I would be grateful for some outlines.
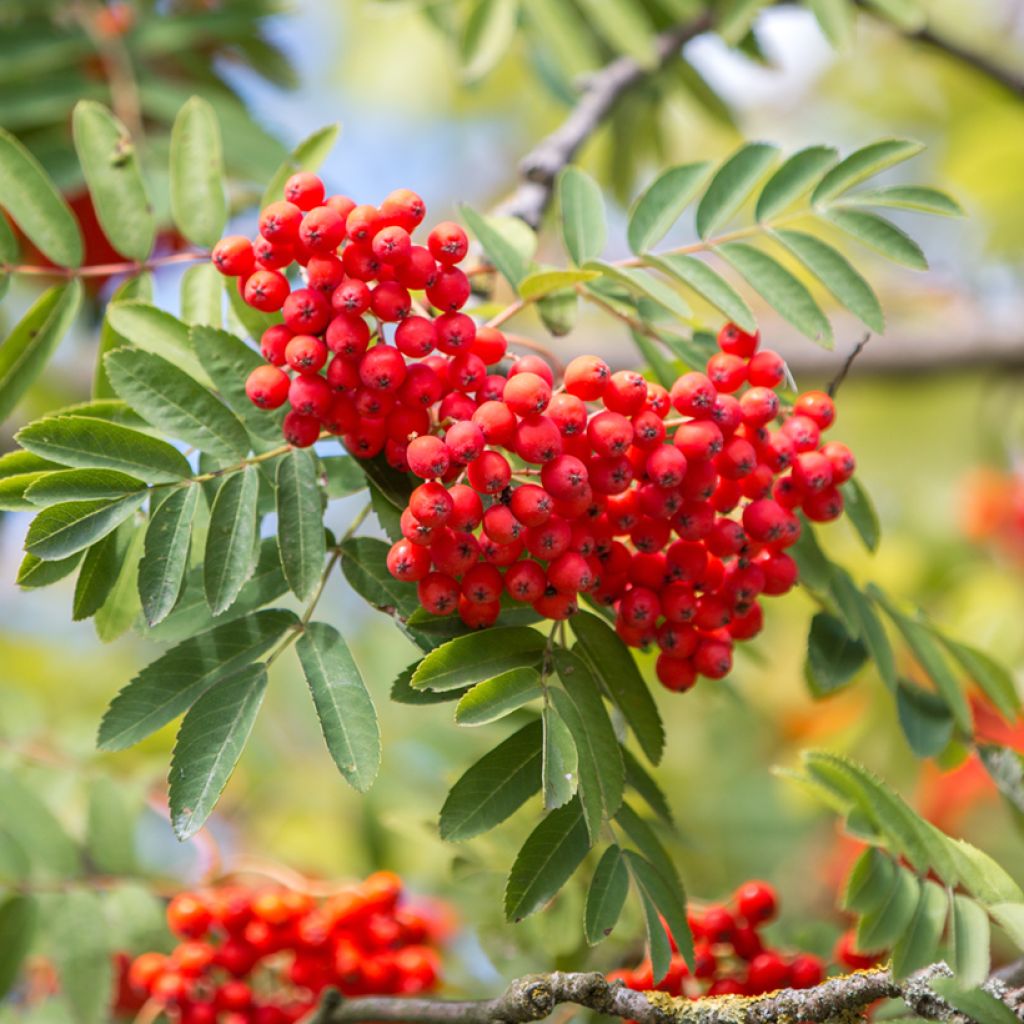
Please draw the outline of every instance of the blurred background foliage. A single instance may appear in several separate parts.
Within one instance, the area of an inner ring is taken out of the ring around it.
[[[873,340],[842,389],[838,435],[858,453],[859,475],[877,502],[884,531],[880,552],[867,559],[846,524],[820,531],[836,559],[926,609],[934,619],[1019,671],[1024,660],[1024,566],[1013,550],[964,522],[979,489],[978,466],[1011,470],[1021,451],[1024,264],[1024,95],[919,38],[915,2],[903,28],[872,10],[855,16],[847,41],[834,49],[808,8],[716,3],[719,16],[743,7],[753,20],[728,43],[712,32],[698,35],[671,66],[628,95],[581,156],[620,203],[667,163],[724,156],[743,138],[767,138],[791,148],[821,141],[847,148],[882,135],[908,135],[930,146],[913,171],[956,195],[970,219],[914,225],[933,266],[924,277],[892,270],[879,284],[890,332]],[[9,0],[0,6],[0,123],[20,136],[72,197],[79,195],[68,118],[75,100],[94,96],[145,128],[142,156],[160,212],[169,122],[185,97],[199,92],[218,110],[239,226],[252,228],[250,201],[292,143],[326,122],[342,121],[343,137],[322,170],[330,188],[372,202],[399,185],[419,189],[434,220],[453,215],[460,200],[487,209],[514,188],[516,160],[564,117],[576,75],[607,61],[630,37],[599,30],[593,2],[299,0],[288,8],[262,0],[156,0],[103,4],[82,0]],[[414,655],[389,624],[332,580],[323,615],[343,625],[381,711],[386,754],[381,777],[368,798],[360,799],[334,773],[294,663],[280,662],[252,742],[209,829],[220,860],[210,862],[210,841],[180,849],[158,818],[172,729],[116,756],[94,754],[95,726],[112,692],[155,653],[136,639],[101,647],[88,623],[70,623],[70,585],[19,593],[14,585],[27,516],[6,513],[0,521],[0,768],[40,795],[72,834],[89,842],[89,789],[102,777],[144,812],[134,827],[135,870],[168,886],[255,859],[326,877],[350,877],[380,866],[401,870],[413,889],[449,898],[464,918],[448,972],[458,986],[493,989],[499,977],[560,962],[578,964],[580,894],[569,888],[553,911],[514,928],[500,921],[500,873],[526,832],[514,826],[460,848],[441,843],[432,822],[457,766],[494,743],[493,728],[455,730],[450,707],[389,704],[389,683]],[[852,752],[949,829],[981,845],[1023,880],[1015,818],[975,761],[948,751],[946,776],[916,763],[900,733],[893,704],[869,668],[827,700],[813,702],[802,675],[811,602],[797,594],[769,610],[766,633],[725,683],[659,699],[670,739],[660,778],[679,826],[672,848],[692,896],[714,899],[748,876],[770,877],[783,891],[782,935],[826,950],[842,924],[833,909],[837,884],[852,858],[831,817],[767,771],[810,744]],[[928,30],[1018,77],[1024,62],[1024,6],[1011,0],[926,0]],[[86,398],[98,329],[85,314],[48,372],[2,433],[44,410]],[[766,337],[786,353],[802,388],[827,380],[857,339],[852,323],[838,329],[838,353],[819,353],[769,317]],[[584,317],[559,351],[599,351],[623,366],[637,361],[626,336]],[[653,0],[634,6],[654,29],[702,15],[701,4],[687,0]],[[592,953],[590,962],[607,968],[639,954],[640,923]],[[156,276],[156,303],[175,310],[180,273],[171,267]],[[20,279],[3,311],[11,323],[38,291],[32,279]],[[572,10],[579,29],[560,35],[545,21],[556,10]],[[341,501],[331,511],[342,525],[354,511]],[[88,263],[106,261],[96,235]],[[613,245],[625,251],[623,211]],[[1024,733],[998,736],[1024,751]]]

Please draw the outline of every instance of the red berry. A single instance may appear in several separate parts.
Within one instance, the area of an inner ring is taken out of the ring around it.
[[[425,610],[434,615],[446,615],[456,610],[459,596],[459,584],[450,576],[440,572],[431,572],[424,576],[418,583],[418,599]]]
[[[245,389],[250,401],[261,408],[268,409],[277,409],[287,400],[291,381],[285,372],[274,366],[259,366],[252,371],[247,379]]]
[[[382,228],[373,236],[371,247],[375,255],[384,263],[393,266],[401,265],[409,259],[412,245],[410,235],[402,226],[391,225]]]
[[[771,920],[775,917],[778,907],[778,901],[774,888],[766,882],[753,880],[745,883],[736,890],[733,899],[740,915],[751,925],[757,925]]]
[[[607,363],[595,356],[585,355],[572,359],[564,372],[564,385],[567,392],[585,401],[593,401],[601,398],[611,377],[611,371]]]
[[[317,441],[320,433],[320,424],[317,418],[297,412],[293,410],[285,415],[282,428],[284,438],[291,445],[301,448],[308,447]]]
[[[748,381],[753,386],[776,388],[785,378],[785,364],[781,357],[774,351],[766,349],[758,352],[752,357],[748,366]]]
[[[751,358],[756,351],[759,343],[759,333],[755,331],[752,335],[745,332],[733,323],[728,323],[720,330],[717,340],[720,349],[724,352],[744,358]]]
[[[300,171],[289,177],[285,184],[283,192],[285,199],[297,206],[300,210],[308,211],[321,204],[324,200],[325,190],[323,183],[319,177],[312,173]]]
[[[289,293],[290,289],[287,279],[276,270],[256,270],[246,279],[242,292],[243,299],[249,305],[263,312],[274,312],[281,309]]]
[[[407,455],[410,471],[421,478],[428,479],[444,476],[450,464],[450,454],[442,439],[432,435],[422,435],[410,441]]]
[[[473,489],[480,493],[495,494],[501,492],[509,484],[511,477],[511,468],[507,460],[497,452],[489,451],[484,451],[479,458],[470,463],[467,472],[468,480]]]
[[[259,217],[259,233],[265,238],[274,242],[292,244],[298,240],[300,226],[302,222],[302,211],[293,203],[286,201],[280,201],[270,204],[264,208]]]
[[[320,417],[326,413],[333,400],[333,393],[331,387],[323,377],[315,374],[299,374],[291,382],[288,395],[289,403],[294,411],[305,416]]]
[[[823,963],[819,958],[810,954],[802,953],[793,957],[789,966],[790,986],[797,989],[811,988],[819,984],[824,978],[825,972]]]
[[[374,314],[384,322],[398,322],[406,318],[411,313],[411,300],[408,290],[396,281],[384,281],[376,286],[371,292],[371,308]]]
[[[507,342],[505,337],[498,329],[487,327],[477,328],[471,347],[471,351],[482,359],[486,365],[491,366],[499,362],[505,356],[507,349]]]
[[[166,913],[168,926],[175,934],[191,938],[199,938],[205,934],[212,920],[210,910],[206,903],[190,893],[181,893],[173,898],[168,905]]]
[[[429,551],[423,547],[404,539],[393,544],[386,559],[387,567],[392,576],[403,581],[418,581],[423,579],[431,569],[431,557]]]
[[[433,257],[444,266],[450,266],[459,262],[465,257],[468,251],[468,238],[464,230],[457,224],[453,222],[442,222],[433,228],[428,237],[428,247]]]
[[[286,361],[291,368],[299,372],[314,373],[321,369],[327,361],[328,349],[324,342],[314,336],[303,334],[298,334],[291,338],[286,347],[285,353]]]
[[[211,260],[222,275],[234,277],[243,277],[251,273],[254,267],[255,255],[251,242],[243,236],[227,236],[217,243],[211,253]]]
[[[471,286],[468,278],[461,270],[455,267],[444,267],[438,274],[435,281],[427,285],[426,294],[430,303],[439,309],[446,312],[457,311],[463,307],[471,294]]]
[[[794,413],[808,417],[814,421],[821,430],[827,430],[834,422],[836,413],[834,402],[828,394],[820,391],[811,391],[800,395],[794,404]]]

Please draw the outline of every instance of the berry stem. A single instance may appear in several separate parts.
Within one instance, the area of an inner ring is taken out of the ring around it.
[[[106,277],[121,274],[137,274],[169,265],[199,262],[209,260],[209,252],[188,251],[159,256],[142,261],[126,261],[92,265],[75,268],[67,267],[4,263],[0,265],[0,272],[24,276],[54,277],[71,279],[78,278]]]

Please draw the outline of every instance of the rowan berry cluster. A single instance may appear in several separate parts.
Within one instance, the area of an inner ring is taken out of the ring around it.
[[[264,311],[281,310],[284,322],[266,330],[260,343],[268,365],[254,369],[246,385],[251,401],[268,410],[289,403],[283,434],[293,446],[310,446],[324,430],[339,435],[351,454],[366,459],[383,453],[391,466],[426,481],[414,490],[400,520],[403,537],[391,548],[387,566],[396,579],[417,584],[422,607],[434,615],[457,613],[472,628],[495,623],[503,595],[557,621],[576,612],[580,595],[615,608],[620,637],[635,648],[658,644],[657,676],[669,690],[687,691],[699,676],[721,678],[731,670],[733,642],[753,637],[763,625],[759,597],[784,593],[796,582],[797,565],[785,551],[801,534],[797,508],[813,521],[834,520],[844,509],[839,486],[853,474],[854,460],[846,445],[820,441],[836,415],[829,396],[809,391],[784,411],[777,392],[786,375],[782,358],[731,323],[722,329],[705,373],[683,373],[669,390],[628,369],[614,373],[601,358],[587,355],[572,360],[559,383],[547,361],[531,354],[506,362],[505,335],[459,311],[470,296],[469,278],[457,265],[468,253],[467,235],[453,222],[435,226],[423,247],[411,240],[426,211],[421,198],[406,190],[393,193],[377,208],[325,193],[319,178],[302,172],[287,181],[284,199],[263,209],[257,242],[235,236],[218,243],[212,258],[222,272],[237,276],[244,301]],[[282,270],[294,261],[303,266],[306,286],[293,291]]]
[[[821,982],[825,975],[825,965],[819,957],[806,953],[787,954],[772,948],[764,942],[759,930],[777,916],[778,902],[774,889],[765,882],[749,881],[738,888],[728,905],[712,905],[688,915],[694,938],[694,969],[692,973],[674,946],[669,972],[655,985],[650,961],[646,960],[635,969],[615,971],[609,980],[620,979],[627,987],[643,991],[655,989],[677,996],[699,997],[722,995],[757,995],[783,988],[810,988]]]
[[[456,419],[468,397],[483,385],[487,366],[499,363],[506,351],[505,337],[497,330],[479,329],[472,319],[459,311],[470,297],[470,278],[457,266],[467,255],[468,239],[461,226],[450,222],[437,225],[429,234],[426,246],[413,244],[412,234],[426,215],[421,197],[405,189],[391,193],[378,208],[336,194],[325,199],[324,185],[316,175],[300,173],[287,180],[282,201],[272,203],[261,212],[256,242],[241,236],[226,237],[213,249],[212,261],[223,274],[236,277],[243,301],[264,312],[280,312],[283,322],[264,331],[260,347],[267,364],[252,371],[245,388],[252,402],[268,410],[290,405],[282,426],[286,440],[299,448],[313,444],[324,430],[340,436],[351,453],[365,459],[385,451],[391,464],[403,468],[409,439],[435,430],[439,421]],[[293,262],[301,266],[304,286],[293,289],[284,272]],[[420,293],[436,315],[420,315],[412,293]]]
[[[401,518],[403,538],[391,548],[387,566],[397,579],[417,583],[421,605],[436,616],[457,612],[468,625],[479,628],[496,622],[504,596],[556,621],[576,612],[580,595],[615,608],[618,635],[632,647],[658,644],[657,676],[669,690],[687,691],[699,676],[721,678],[731,670],[733,642],[754,637],[762,627],[761,597],[782,594],[795,584],[798,567],[786,551],[801,535],[797,509],[816,522],[834,519],[844,510],[839,486],[853,475],[854,458],[845,445],[820,439],[836,418],[832,399],[820,392],[807,392],[784,414],[776,391],[786,374],[782,359],[769,349],[758,351],[758,338],[729,325],[719,335],[720,352],[709,359],[706,373],[683,373],[668,390],[631,371],[614,372],[597,356],[579,356],[568,365],[560,388],[544,360],[528,355],[514,362],[506,376],[492,376],[445,430],[416,436],[406,451],[409,469],[426,481],[415,489]]]
[[[379,872],[320,901],[292,890],[227,887],[177,895],[166,908],[171,931],[182,940],[169,956],[155,952],[143,953],[128,965],[118,1004],[130,1006],[132,998],[153,1000],[176,1024],[289,1024],[309,1013],[323,989],[331,985],[346,995],[416,994],[433,989],[439,981],[438,942],[445,928],[434,911],[404,901],[401,880],[389,872]]]
[[[974,543],[991,545],[1010,561],[1018,565],[1024,565],[1024,472],[1017,468],[1008,471],[985,467],[974,469],[963,482],[961,492],[961,525],[965,537]]]

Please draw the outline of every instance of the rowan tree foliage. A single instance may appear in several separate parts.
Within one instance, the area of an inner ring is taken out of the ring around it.
[[[133,678],[113,681],[98,748],[121,752],[180,719],[168,775],[169,825],[181,841],[199,835],[240,760],[278,659],[297,659],[337,773],[361,793],[388,767],[375,706],[451,703],[455,728],[486,730],[492,749],[460,772],[437,816],[441,838],[460,843],[492,831],[525,806],[534,823],[496,894],[510,923],[545,911],[572,877],[586,889],[579,938],[597,947],[634,900],[646,927],[647,967],[610,985],[593,973],[518,980],[498,999],[447,1005],[392,980],[330,995],[345,977],[309,970],[284,982],[306,992],[282,1017],[260,1016],[237,990],[201,1018],[177,985],[146,976],[149,1009],[182,1020],[286,1020],[309,1010],[324,1020],[538,1020],[563,1001],[635,1020],[833,1019],[886,996],[918,1016],[996,1024],[1020,1014],[1015,983],[991,979],[990,930],[1024,951],[1024,891],[986,852],[933,826],[864,764],[813,748],[782,775],[824,801],[864,846],[839,901],[858,923],[846,966],[886,959],[865,974],[823,981],[807,963],[763,961],[742,982],[706,965],[712,953],[754,962],[759,894],[725,924],[693,906],[663,836],[673,825],[656,771],[667,739],[658,706],[729,675],[734,647],[757,645],[762,601],[800,586],[819,607],[807,625],[806,684],[825,698],[873,663],[913,756],[940,761],[954,748],[976,751],[1012,805],[1023,804],[1021,755],[977,736],[970,695],[1013,724],[1021,708],[1012,674],[995,657],[828,557],[818,537],[845,514],[870,553],[885,539],[842,432],[842,373],[827,393],[799,388],[752,311],[767,306],[814,345],[834,346],[824,294],[878,335],[886,319],[871,282],[888,262],[923,270],[927,256],[890,211],[957,218],[958,202],[912,175],[918,142],[884,137],[843,153],[824,143],[789,152],[766,141],[746,142],[725,158],[664,167],[640,189],[626,172],[614,184],[629,192],[626,253],[608,251],[609,198],[575,157],[603,122],[631,149],[637,105],[653,118],[661,90],[688,88],[714,103],[680,46],[707,30],[757,55],[756,5],[488,0],[424,8],[458,44],[468,80],[483,78],[512,45],[534,47],[550,88],[574,103],[566,121],[527,156],[517,192],[493,211],[461,206],[459,223],[433,221],[411,183],[391,196],[339,196],[315,174],[338,136],[336,126],[312,133],[261,182],[235,141],[253,138],[227,98],[184,97],[171,118],[142,81],[142,106],[77,97],[68,108],[76,170],[112,258],[89,262],[89,241],[33,131],[0,130],[0,290],[18,275],[46,283],[0,347],[0,412],[16,412],[80,314],[87,283],[106,278],[91,398],[26,422],[0,461],[0,508],[32,513],[17,584],[32,589],[74,578],[72,618],[91,619],[104,643],[134,630],[162,648]],[[90,835],[79,849],[28,786],[6,777],[1,808],[0,994],[13,988],[37,934],[45,934],[76,1021],[103,1020],[113,982],[109,951],[76,925],[104,912],[97,894],[81,890],[54,908],[25,878],[75,876],[85,865],[113,879],[133,869],[124,813],[100,782],[90,794]],[[100,35],[109,62],[129,54],[144,73],[175,75],[169,43],[222,26],[224,40],[266,74],[271,53],[253,29],[263,11],[229,5],[215,14],[109,23],[88,9],[52,46],[69,53]],[[363,676],[344,624],[322,614],[323,587],[336,573],[418,650],[396,681]],[[586,306],[625,329],[635,346],[612,367],[595,355],[562,360],[558,347]],[[914,2],[865,5],[922,44],[964,53],[928,28]],[[352,920],[335,903],[253,909],[261,922]],[[843,43],[859,4],[808,3],[830,40]],[[234,936],[226,895],[197,925],[177,916],[182,937]],[[187,264],[175,312],[154,303],[153,275],[169,264]],[[378,879],[365,883],[415,948],[419,934]],[[339,534],[323,524],[332,503],[361,493],[366,503]],[[153,899],[117,887],[127,920],[152,920]],[[640,990],[683,992],[688,977],[715,979],[693,1004]],[[434,984],[434,960],[416,951],[399,974]],[[258,210],[258,237],[240,235],[231,221]],[[535,311],[545,332],[522,334],[515,318]],[[167,120],[166,147],[138,145]]]

